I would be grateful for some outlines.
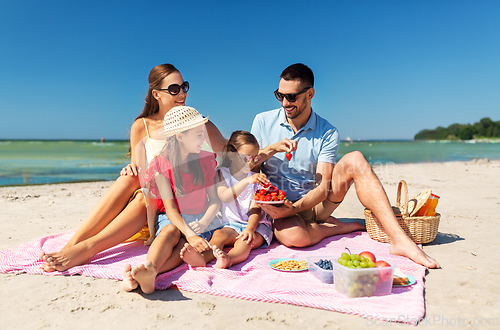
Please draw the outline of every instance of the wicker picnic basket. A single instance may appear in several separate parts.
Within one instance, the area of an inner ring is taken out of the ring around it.
[[[412,200],[408,201],[408,189],[405,181],[401,180],[398,185],[396,202],[396,206],[392,207],[399,224],[408,236],[417,244],[424,244],[433,241],[437,235],[439,223],[441,215],[437,213],[433,216],[414,216],[418,210],[426,201],[430,194],[430,190],[417,194]],[[380,242],[390,243],[390,239],[379,220],[376,217],[369,209],[365,209],[364,213],[366,222],[366,228],[368,233],[371,238]],[[401,196],[403,196],[403,204],[401,204]]]

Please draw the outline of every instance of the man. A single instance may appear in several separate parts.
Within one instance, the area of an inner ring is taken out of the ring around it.
[[[306,65],[298,63],[290,66],[282,72],[279,87],[275,92],[275,96],[282,104],[282,108],[258,114],[254,120],[251,131],[256,137],[262,149],[263,162],[261,166],[263,173],[267,175],[272,184],[285,191],[289,200],[281,207],[263,204],[262,208],[273,220],[274,233],[279,242],[289,247],[304,247],[314,245],[327,237],[364,229],[364,225],[357,223],[344,223],[331,216],[343,199],[353,182],[360,202],[374,213],[381,222],[391,239],[390,253],[405,256],[420,264],[430,268],[438,268],[439,264],[432,258],[428,256],[411,241],[398,224],[382,185],[361,153],[356,151],[345,155],[337,164],[335,160],[339,142],[338,132],[330,123],[316,114],[311,107],[311,102],[315,93],[313,72]],[[294,152],[289,162],[284,152]]]

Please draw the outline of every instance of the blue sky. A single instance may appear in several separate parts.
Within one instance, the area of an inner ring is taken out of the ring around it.
[[[154,65],[172,62],[191,84],[187,103],[210,117],[226,136],[236,129],[249,129],[256,113],[280,107],[272,92],[277,88],[281,71],[290,64],[301,62],[312,68],[316,79],[313,109],[337,127],[342,138],[365,139],[411,139],[421,129],[460,123],[473,123],[484,117],[500,121],[500,1],[245,1],[16,1],[0,0],[0,139],[99,139],[102,135],[108,139],[127,139],[130,126],[142,109],[147,86],[147,75]]]

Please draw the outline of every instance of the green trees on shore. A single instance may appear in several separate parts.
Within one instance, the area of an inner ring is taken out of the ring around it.
[[[490,118],[486,117],[480,120],[480,121],[473,124],[453,124],[445,128],[440,126],[435,129],[424,129],[417,133],[414,138],[416,140],[467,140],[485,138],[500,138],[500,121],[493,122]]]

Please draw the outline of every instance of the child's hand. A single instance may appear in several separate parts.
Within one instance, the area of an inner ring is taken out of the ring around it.
[[[253,184],[257,183],[264,187],[269,185],[270,183],[270,181],[268,180],[266,175],[262,173],[256,173],[249,177],[248,176],[248,180],[251,182],[248,184]]]
[[[148,240],[144,242],[144,245],[147,246],[151,245],[155,237],[153,236],[155,235],[151,235]]]
[[[237,240],[241,238],[244,242],[245,240],[248,245],[254,245],[252,244],[256,237],[255,232],[247,228],[246,228],[236,237],[236,241]]]
[[[204,232],[208,225],[204,224],[200,222],[191,222],[188,224],[194,232],[198,235]]]
[[[195,235],[194,235],[187,238],[188,243],[199,253],[203,253],[203,252],[211,249],[210,245],[206,240],[199,236]]]

